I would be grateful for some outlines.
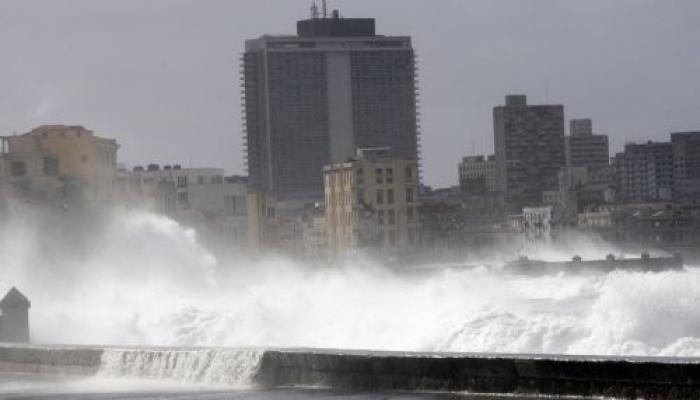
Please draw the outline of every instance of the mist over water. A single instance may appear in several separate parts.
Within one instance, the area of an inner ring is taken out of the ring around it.
[[[41,343],[253,347],[312,347],[422,351],[494,352],[682,356],[700,356],[700,269],[688,268],[687,272],[640,273],[618,272],[602,275],[517,276],[499,270],[503,260],[468,261],[474,268],[449,267],[407,274],[362,260],[325,268],[274,258],[253,261],[242,255],[220,260],[199,243],[196,232],[162,216],[143,211],[113,211],[89,226],[69,218],[59,218],[22,204],[12,204],[6,220],[0,223],[0,292],[15,285],[32,300],[31,321],[33,341]],[[574,252],[586,258],[602,258],[611,248],[581,237],[571,249],[542,246],[530,250],[531,257],[568,260]]]

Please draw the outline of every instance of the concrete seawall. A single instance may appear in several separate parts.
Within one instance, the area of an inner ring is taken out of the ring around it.
[[[0,372],[42,373],[51,374],[84,375],[94,375],[99,369],[103,350],[99,348],[77,347],[30,346],[4,345],[0,344]]]
[[[657,359],[614,359],[575,357],[466,355],[373,353],[340,353],[305,351],[267,351],[264,355],[257,381],[268,387],[300,386],[319,386],[342,389],[374,391],[417,391],[536,394],[656,399],[700,399],[700,365],[698,360],[673,361]]]
[[[320,387],[356,391],[411,391],[537,394],[646,399],[700,399],[700,359],[622,358],[464,354],[373,352],[300,349],[267,350],[249,366],[254,370],[249,382],[251,386],[270,389],[288,387]],[[63,374],[94,375],[101,371],[102,355],[111,349],[82,347],[31,346],[0,346],[0,372],[51,373]],[[129,352],[142,352],[150,357],[143,357],[145,363],[153,363],[154,354],[164,353],[201,352],[201,349],[131,348]],[[132,365],[130,371],[139,371],[141,367]],[[226,350],[209,349],[206,353]],[[133,365],[134,357],[127,361]]]

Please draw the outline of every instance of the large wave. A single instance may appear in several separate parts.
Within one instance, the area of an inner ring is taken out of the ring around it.
[[[252,261],[244,256],[219,260],[197,241],[197,233],[165,217],[142,211],[114,211],[90,229],[58,222],[49,214],[21,205],[13,205],[8,219],[0,228],[0,292],[15,284],[32,299],[31,325],[33,341],[46,343],[208,346],[312,347],[396,350],[683,356],[700,356],[700,269],[657,273],[619,272],[596,275],[521,276],[503,273],[492,260],[470,268],[455,266],[408,274],[363,261],[324,267],[306,265],[279,257]],[[607,250],[588,240],[576,247],[586,257],[603,256]],[[536,248],[536,257],[553,258],[571,256],[568,250],[549,247]]]

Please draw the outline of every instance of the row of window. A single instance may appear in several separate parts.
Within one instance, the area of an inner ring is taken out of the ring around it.
[[[59,173],[59,163],[57,159],[52,158],[48,157],[43,157],[43,174],[49,176],[57,176]],[[10,175],[14,177],[22,177],[27,175],[27,167],[25,161],[12,161],[10,164]]]
[[[379,245],[382,247],[387,245],[392,247],[397,245],[397,232],[393,230],[388,230],[385,232],[380,232],[378,237],[379,241]],[[412,246],[416,244],[416,232],[412,230],[407,230],[407,239],[408,245]]]
[[[394,189],[387,189],[386,191],[379,189],[376,192],[376,201],[375,201],[377,205],[382,205],[386,203],[390,205],[395,203],[395,198]],[[407,203],[412,203],[415,197],[413,188],[407,188],[405,191],[405,199]],[[358,188],[357,193],[357,199],[359,203],[364,203],[366,202],[364,190]]]
[[[188,186],[188,176],[178,176],[176,181],[177,187],[183,188]],[[223,184],[223,175],[216,175],[209,178],[209,183],[214,184]],[[203,176],[197,176],[197,184],[205,184],[208,180]]]
[[[387,184],[392,184],[394,181],[394,173],[393,168],[375,168],[375,183],[380,184],[386,183]],[[414,179],[413,168],[410,166],[406,166],[404,171],[405,181],[411,181]],[[356,170],[356,181],[359,185],[364,183],[364,170],[360,168]]]
[[[395,210],[377,210],[377,217],[378,225],[394,225],[396,222],[396,214]],[[415,222],[415,218],[416,214],[414,207],[407,207],[406,212],[407,222],[412,223],[410,222]]]

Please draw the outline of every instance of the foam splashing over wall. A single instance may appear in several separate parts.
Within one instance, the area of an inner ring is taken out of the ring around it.
[[[279,258],[252,261],[242,256],[220,261],[198,242],[197,233],[167,218],[142,211],[112,212],[96,228],[65,231],[48,215],[29,209],[18,209],[0,228],[0,291],[17,284],[32,300],[31,323],[34,341],[48,343],[208,346],[312,347],[422,351],[468,351],[624,355],[700,356],[700,269],[689,268],[687,272],[638,273],[617,272],[606,275],[526,277],[507,274],[485,264],[472,268],[448,268],[429,273],[404,274],[360,260],[343,266],[314,267]],[[603,256],[611,250],[593,242],[581,242],[575,251],[585,251],[584,257]],[[564,257],[570,250],[539,248],[536,257]],[[184,354],[178,362],[191,362]]]
[[[139,379],[172,381],[231,387],[249,387],[253,382],[254,377],[258,370],[263,352],[259,350],[205,349],[160,349],[156,350],[140,349],[105,349],[97,376],[99,378],[129,378],[138,377]]]

